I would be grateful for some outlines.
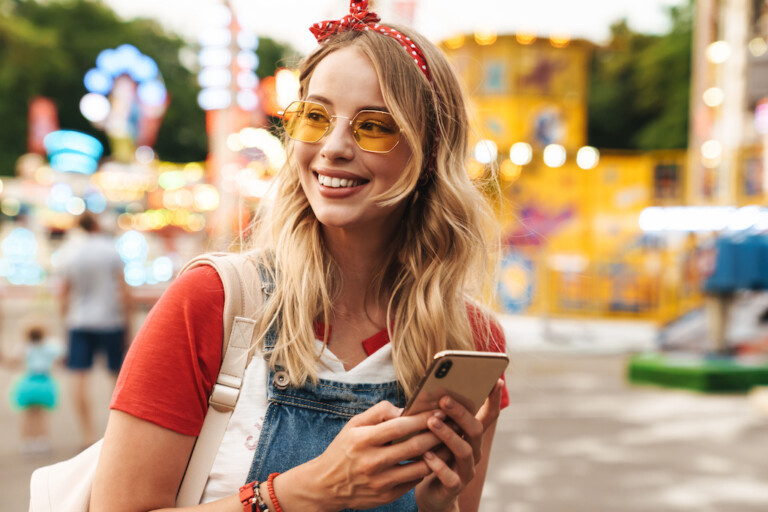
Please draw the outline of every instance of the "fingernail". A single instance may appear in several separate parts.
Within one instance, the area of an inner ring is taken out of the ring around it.
[[[423,457],[428,460],[431,460],[435,458],[435,455],[430,451],[428,451],[424,453]]]
[[[436,418],[435,418],[432,425],[433,425],[433,428],[438,429],[439,429],[443,428],[444,424],[440,419]]]
[[[454,402],[452,398],[448,397],[445,397],[443,401],[443,405],[446,409],[450,409],[454,406]]]
[[[447,417],[447,415],[442,411],[438,410],[433,413],[433,416],[441,420],[445,420]]]

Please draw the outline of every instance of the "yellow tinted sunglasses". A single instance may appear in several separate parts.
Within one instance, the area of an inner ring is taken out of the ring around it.
[[[392,150],[398,143],[400,139],[400,129],[391,114],[382,111],[370,110],[361,110],[352,118],[335,115],[330,115],[324,106],[320,104],[306,101],[293,101],[282,113],[283,125],[287,134],[291,139],[302,142],[313,143],[319,142],[323,137],[331,131],[333,118],[339,118],[348,120],[353,137],[360,148],[365,151],[376,153],[386,153]]]

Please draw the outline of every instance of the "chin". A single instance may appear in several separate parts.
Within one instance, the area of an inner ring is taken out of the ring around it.
[[[356,227],[356,223],[348,217],[341,218],[335,215],[317,216],[318,221],[322,227],[332,229],[352,229]]]

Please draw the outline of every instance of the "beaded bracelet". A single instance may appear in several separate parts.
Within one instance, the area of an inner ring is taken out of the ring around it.
[[[273,486],[273,479],[281,473],[275,472],[269,475],[267,481],[267,489],[271,500],[276,512],[283,512],[283,511],[279,504],[275,494]]]
[[[268,511],[268,507],[261,497],[260,494],[260,482],[255,481],[244,484],[239,490],[239,498],[245,512],[261,512]]]
[[[254,486],[258,487],[258,482],[252,481],[254,482],[249,482],[240,487],[238,496],[241,503],[243,507],[243,512],[252,512],[252,504],[254,496]]]
[[[260,494],[260,484],[256,484],[254,488],[255,492],[255,495],[252,507],[252,512],[264,512],[269,510],[267,505],[262,498]]]

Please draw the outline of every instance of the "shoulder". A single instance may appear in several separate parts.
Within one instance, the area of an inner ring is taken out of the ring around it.
[[[151,310],[144,325],[146,331],[158,334],[165,333],[171,328],[187,336],[197,333],[206,334],[200,338],[205,339],[209,334],[213,334],[212,329],[221,329],[221,322],[225,298],[224,288],[216,270],[209,266],[199,266],[184,272],[174,279]],[[220,334],[215,339],[222,338]]]
[[[153,309],[155,315],[159,314],[163,316],[171,315],[177,319],[186,318],[188,322],[199,324],[212,320],[216,316],[222,316],[225,294],[222,282],[216,270],[208,265],[202,265],[190,269],[177,276],[163,294]]]
[[[182,292],[196,291],[203,294],[214,294],[218,292],[223,293],[223,285],[220,277],[217,271],[209,265],[201,264],[185,271],[178,276],[169,287],[168,292],[173,291],[177,293]]]
[[[113,397],[111,407],[186,435],[198,435],[206,412],[208,397],[220,367],[223,330],[224,289],[215,269],[209,266],[199,266],[184,272],[175,279],[151,310],[131,345],[120,373]]]
[[[506,352],[506,345],[504,332],[497,318],[489,311],[473,303],[467,302],[466,306],[468,316],[473,333],[476,348],[481,351]]]

